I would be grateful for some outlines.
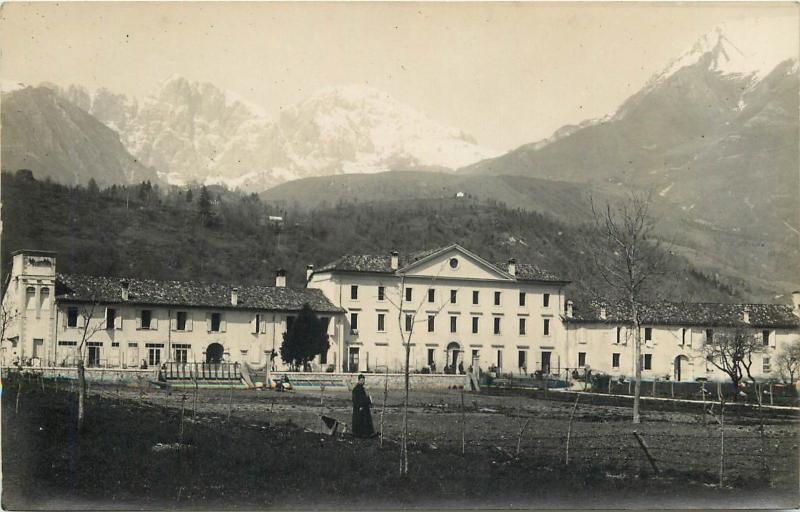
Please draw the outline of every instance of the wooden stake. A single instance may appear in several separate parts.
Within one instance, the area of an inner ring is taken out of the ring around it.
[[[770,383],[769,388],[770,401],[770,405],[772,406],[774,405],[773,400],[773,385],[774,384]]]
[[[571,432],[574,415],[578,405],[580,394],[577,394],[575,402],[569,419],[567,435],[566,442],[566,446],[565,465],[568,465],[569,461],[569,452]]]
[[[630,396],[631,392],[631,382],[632,381],[628,380],[628,393]]]
[[[529,417],[521,428],[518,434],[518,437],[516,449],[516,456],[519,457],[521,449],[521,440],[522,436],[530,421]]]
[[[229,401],[228,406],[227,422],[230,422],[232,407],[232,399],[233,385],[230,385],[229,390]]]
[[[380,445],[382,448],[384,436],[384,418],[386,407],[388,392],[388,365],[385,370],[385,375],[384,390],[382,408],[381,412],[380,429]]]
[[[180,419],[179,442],[179,444],[183,444],[184,421],[184,416],[186,396],[185,394],[182,394],[181,412]]]
[[[18,382],[18,386],[15,407],[15,414],[19,413],[18,412],[19,406],[19,402],[22,386],[22,380],[21,375],[17,375]]]
[[[649,446],[647,444],[641,436],[637,431],[633,431],[633,434],[638,442],[652,468],[657,475],[659,472],[656,462],[649,450]]]
[[[656,379],[654,379],[652,383],[652,397],[655,397],[656,395]]]
[[[674,381],[672,380],[670,380],[670,395],[674,400]]]
[[[720,416],[721,420],[720,425],[720,430],[721,442],[720,449],[719,472],[719,487],[722,488],[723,487],[724,473],[724,410],[725,404],[723,400],[721,403],[721,411]]]
[[[464,393],[462,390],[461,395],[461,434],[462,456],[465,455],[465,421],[464,398]]]
[[[609,375],[608,384],[608,394],[611,395],[612,393],[612,379]]]

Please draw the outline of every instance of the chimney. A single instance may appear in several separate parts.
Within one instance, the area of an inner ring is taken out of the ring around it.
[[[127,280],[123,279],[121,282],[121,292],[122,300],[125,301],[129,300],[129,283]]]
[[[742,321],[749,324],[750,323],[749,310],[746,308],[745,308],[742,313]]]
[[[569,300],[568,300],[566,304],[566,314],[567,318],[573,318],[573,301]]]
[[[607,318],[607,310],[605,306],[604,305],[600,307],[600,319],[602,320],[606,320]]]
[[[276,272],[276,279],[275,286],[278,287],[286,287],[286,271],[283,269],[278,269]]]
[[[306,282],[308,283],[310,280],[313,274],[314,270],[314,265],[310,264],[306,266]]]
[[[517,275],[516,274],[516,262],[514,258],[512,258],[508,260],[508,273],[513,276]]]
[[[239,289],[235,287],[231,289],[231,297],[230,302],[231,300],[231,305],[235,306],[238,305],[238,295]]]
[[[800,316],[800,291],[793,291],[792,294],[793,309],[794,313],[796,316]]]
[[[398,251],[392,251],[391,254],[391,269],[394,271],[398,269],[399,267],[399,255]]]

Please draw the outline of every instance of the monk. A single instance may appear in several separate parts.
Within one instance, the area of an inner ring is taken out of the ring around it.
[[[356,385],[352,391],[353,410],[352,419],[352,428],[354,436],[364,438],[373,437],[375,434],[370,410],[371,406],[371,401],[364,388],[365,378],[363,374],[359,374]]]

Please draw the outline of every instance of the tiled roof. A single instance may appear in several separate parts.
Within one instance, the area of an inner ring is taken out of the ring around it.
[[[516,263],[516,279],[520,281],[541,281],[564,282],[568,282],[568,280],[562,278],[544,269],[537,267],[536,265],[523,263]],[[495,266],[503,272],[508,272],[508,263],[496,263]]]
[[[388,253],[384,255],[346,255],[315,270],[315,272],[337,271],[350,272],[392,273],[391,264],[391,257]],[[522,281],[543,281],[564,282],[568,281],[532,264],[518,263],[516,267],[516,279]],[[413,263],[447,248],[443,247],[405,255],[399,254],[399,268],[403,268]],[[507,272],[508,268],[507,263],[493,264],[500,271]]]
[[[124,303],[171,306],[190,306],[216,308],[254,309],[276,311],[299,311],[307,302],[314,311],[321,313],[336,313],[344,311],[328,301],[321,290],[257,285],[238,285],[189,281],[164,281],[64,274],[57,274],[57,299],[61,301],[70,301],[83,302],[96,300],[101,303]],[[129,282],[129,299],[125,302],[122,298],[122,281]],[[231,304],[231,292],[234,287],[238,288],[238,302],[236,307]]]
[[[727,327],[784,327],[793,328],[800,327],[800,318],[794,314],[792,306],[777,304],[737,304],[715,303],[654,302],[642,304],[642,324],[661,325]],[[601,319],[600,310],[603,304],[599,300],[576,302],[573,306],[573,318],[565,318],[565,322],[588,323],[625,323],[629,317],[627,313],[629,309],[626,304],[610,302],[606,303],[606,320]],[[749,312],[749,323],[744,322],[743,317],[744,310]]]

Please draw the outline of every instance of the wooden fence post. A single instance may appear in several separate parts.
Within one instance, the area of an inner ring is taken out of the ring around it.
[[[388,391],[388,365],[385,371],[385,375],[384,390],[382,407],[381,411],[380,430],[380,446],[382,447],[383,443],[384,433],[384,416],[386,407]]]
[[[637,441],[640,447],[643,451],[647,459],[655,473],[658,474],[659,470],[655,460],[651,454],[648,446],[644,440],[641,436],[637,431],[633,431],[633,434]]]
[[[461,396],[461,440],[462,456],[465,455],[465,420],[464,397],[464,393],[462,389]]]
[[[720,403],[721,410],[720,413],[720,446],[719,469],[719,487],[722,488],[724,480],[724,420],[725,402],[721,390],[721,386],[718,381],[718,396]]]
[[[628,380],[628,393],[626,394],[630,395],[631,393],[631,382],[632,381]]]
[[[576,394],[576,399],[570,417],[568,425],[568,429],[567,433],[566,444],[565,465],[568,465],[569,461],[569,449],[570,445],[571,431],[574,415],[578,405],[579,397],[580,399],[580,394]]]

